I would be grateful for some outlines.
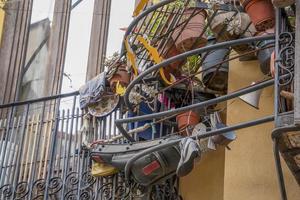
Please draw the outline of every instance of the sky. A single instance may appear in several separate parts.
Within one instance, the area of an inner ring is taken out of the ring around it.
[[[79,87],[85,83],[85,78],[89,47],[91,26],[92,20],[94,0],[83,0],[76,8],[72,10],[71,16],[69,33],[66,56],[65,69],[65,73],[69,75],[72,80],[72,83],[68,78],[64,78],[62,93],[70,92],[79,89]],[[119,50],[122,42],[124,32],[118,29],[120,28],[128,26],[132,20],[132,13],[134,9],[134,0],[112,0],[111,15],[110,20],[108,40],[107,53],[108,56]],[[54,0],[34,0],[32,20],[32,23],[48,17],[51,19],[53,10]]]

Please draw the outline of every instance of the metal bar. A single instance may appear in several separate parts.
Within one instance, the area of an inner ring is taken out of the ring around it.
[[[132,107],[129,101],[129,94],[135,85],[145,77],[149,74],[153,72],[174,62],[185,58],[189,56],[201,54],[201,53],[221,48],[233,46],[239,44],[246,44],[251,42],[265,40],[274,38],[274,35],[269,35],[267,36],[256,37],[250,38],[246,38],[223,42],[213,45],[200,48],[183,53],[173,57],[165,60],[162,62],[151,67],[144,71],[135,78],[128,86],[126,92],[124,96],[124,100],[127,107],[129,107],[132,111]]]
[[[16,172],[16,176],[13,178],[14,182],[14,188],[16,188],[19,178],[20,173],[21,161],[21,156],[24,143],[24,139],[26,131],[26,125],[28,120],[29,108],[30,104],[27,104],[25,108],[24,114],[23,117],[23,125],[22,125],[20,138],[18,138],[19,146],[18,151],[19,149],[19,151],[16,157],[17,158],[16,169],[15,167]]]
[[[57,136],[59,124],[59,119],[60,113],[59,109],[61,101],[60,97],[57,101],[57,104],[55,110],[55,125],[53,128],[53,133],[51,139],[50,137],[50,142],[51,140],[49,151],[50,149],[50,161],[48,165],[48,171],[47,175],[45,191],[44,196],[44,200],[46,200],[50,197],[48,197],[49,192],[48,189],[50,182],[50,180],[52,172],[52,168],[54,160],[55,154],[55,149],[57,140]],[[46,165],[45,167],[47,167]]]
[[[4,104],[0,105],[0,109],[5,108],[16,106],[24,105],[27,104],[31,104],[35,103],[40,102],[51,100],[57,99],[60,98],[64,98],[76,95],[80,94],[79,93],[79,91],[76,91],[72,92],[63,94],[53,95],[45,97],[33,99],[25,101],[11,102],[13,103]]]
[[[34,159],[33,166],[33,171],[30,180],[31,180],[30,182],[29,195],[29,199],[33,198],[32,197],[34,182],[34,180],[36,176],[37,165],[38,153],[38,148],[40,147],[41,137],[43,129],[43,123],[45,115],[45,108],[46,104],[47,103],[43,102],[43,106],[42,113],[40,120],[40,123],[38,125],[37,140],[37,144],[35,148],[34,149],[33,155]]]
[[[138,24],[141,19],[142,19],[150,13],[165,5],[166,5],[176,0],[164,0],[150,7],[146,10],[139,14],[131,23],[128,27],[124,35],[124,39],[127,38],[127,37],[136,25],[137,24]],[[121,48],[120,54],[121,56],[124,55],[125,48],[124,43]]]
[[[295,58],[294,63],[295,61],[294,74],[294,122],[296,125],[300,125],[300,34],[299,30],[297,31],[295,31]],[[298,1],[296,1],[296,28],[299,28],[300,26],[300,2]]]
[[[83,0],[77,0],[76,2],[72,4],[71,9],[72,10],[78,6]]]
[[[274,80],[275,78],[274,93],[274,108],[275,118],[275,122],[276,124],[278,120],[279,110],[279,102],[278,102],[280,97],[279,94],[279,84],[278,86],[279,80],[279,66],[277,62],[275,62],[275,75]],[[281,14],[280,9],[276,8],[276,27],[275,32],[276,30],[275,37],[276,35],[275,46],[275,56],[277,57],[279,54],[280,49],[279,51],[280,46],[279,42],[279,38],[281,27]]]
[[[278,144],[279,140],[282,135],[292,131],[299,131],[300,129],[300,127],[294,126],[286,126],[288,127],[283,127],[275,129],[272,132],[273,146],[273,150],[275,161],[276,169],[279,185],[281,197],[282,200],[287,200],[287,195],[285,186],[284,177],[281,164],[279,150]]]
[[[134,121],[138,121],[156,118],[159,118],[176,114],[198,108],[203,108],[207,106],[214,105],[218,103],[232,99],[251,92],[270,86],[274,84],[274,80],[272,78],[271,80],[265,81],[241,90],[232,93],[227,95],[218,97],[210,100],[198,103],[183,107],[172,110],[156,113],[145,115],[130,118],[124,119],[116,120],[116,125],[124,136],[125,137],[130,141],[134,141],[132,137],[125,131],[121,124],[124,123],[129,123]]]

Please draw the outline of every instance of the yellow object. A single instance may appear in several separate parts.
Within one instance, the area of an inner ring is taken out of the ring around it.
[[[150,0],[140,0],[140,1],[136,7],[133,13],[133,17],[135,17],[139,15],[139,14],[142,10],[147,4],[149,1]]]
[[[5,3],[5,1],[0,1],[0,43],[1,45],[2,35],[4,23],[5,11],[3,8]]]
[[[124,95],[126,91],[126,87],[123,87],[119,82],[119,80],[116,85],[116,93],[121,96],[123,96]]]
[[[156,48],[150,45],[143,37],[139,35],[138,37],[137,35],[137,40],[144,45],[144,46],[148,51],[150,55],[152,60],[157,64],[162,62],[163,60],[160,56]],[[171,75],[171,80],[168,80],[165,75],[164,72],[163,68],[160,68],[159,71],[161,76],[163,80],[166,84],[171,85],[175,80],[176,79],[172,76]]]
[[[100,177],[112,175],[117,173],[118,171],[118,169],[112,166],[106,164],[94,162],[92,164],[92,170],[91,172],[92,176],[96,177]]]
[[[125,44],[125,45],[127,52],[127,58],[129,61],[133,69],[135,77],[136,76],[138,75],[138,72],[136,64],[136,57],[128,42],[128,37],[127,37],[124,42]]]

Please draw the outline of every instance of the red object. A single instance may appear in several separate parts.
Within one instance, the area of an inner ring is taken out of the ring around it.
[[[176,120],[178,124],[178,129],[181,131],[185,129],[189,126],[193,126],[197,125],[200,121],[200,117],[199,116],[196,112],[190,111],[177,115]],[[185,136],[189,134],[185,131],[183,131],[183,135]]]
[[[275,24],[275,13],[273,5],[271,1],[272,0],[241,0],[241,2],[246,11],[250,17],[253,23],[258,31],[263,31],[267,29],[273,28]]]
[[[150,174],[157,169],[161,168],[160,167],[160,163],[159,165],[158,160],[157,162],[156,160],[152,162],[146,166],[142,169],[144,174],[144,175],[148,175]]]
[[[91,159],[98,163],[104,163],[104,162],[100,156],[92,156]]]

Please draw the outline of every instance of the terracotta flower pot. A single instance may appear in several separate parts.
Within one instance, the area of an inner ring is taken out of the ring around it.
[[[206,87],[213,90],[220,91],[224,92],[227,91],[228,81],[228,71],[229,63],[228,61],[221,64],[221,65],[218,70],[214,66],[219,63],[228,58],[229,49],[227,48],[221,48],[210,52],[209,53],[205,58],[202,65],[202,70],[204,71],[202,74],[202,80]],[[209,41],[209,45],[213,44],[215,39],[211,38]],[[203,57],[206,55],[204,54],[201,56]]]
[[[270,72],[270,65],[271,55],[274,50],[274,47],[269,47],[276,44],[274,39],[271,40],[267,40],[258,42],[257,45],[258,48],[264,48],[266,49],[259,50],[257,53],[257,57],[260,63],[260,67],[262,72],[265,74],[269,74]],[[264,32],[257,34],[260,36],[271,34],[272,34],[274,33],[274,29],[269,29]]]
[[[172,33],[172,37],[175,42],[177,49],[182,53],[193,49],[202,47],[206,45],[207,41],[205,34],[202,34],[205,26],[205,20],[207,16],[207,14],[205,10],[198,8],[190,8],[186,10],[185,10],[182,17],[182,25],[175,29],[173,35]],[[191,17],[191,19],[186,23],[185,24],[185,20],[189,19]],[[201,33],[202,35],[200,38]]]
[[[111,87],[114,92],[116,87],[116,86],[118,82],[124,87],[125,87],[129,84],[130,80],[130,75],[126,69],[126,64],[122,63],[116,63],[119,65],[117,70],[109,81]]]
[[[255,26],[258,31],[263,31],[270,28],[274,27],[275,23],[275,13],[273,5],[271,1],[272,0],[241,0],[241,2],[245,10],[248,14],[250,16],[251,20]]]
[[[273,5],[278,8],[281,8],[289,6],[295,3],[295,0],[272,0]]]
[[[200,118],[198,114],[197,113],[192,111],[189,111],[178,115],[176,118],[176,120],[178,124],[178,129],[181,131],[185,129],[190,126],[194,126],[198,124],[200,122]],[[188,132],[186,130],[182,132],[182,135],[187,136],[188,134]]]

